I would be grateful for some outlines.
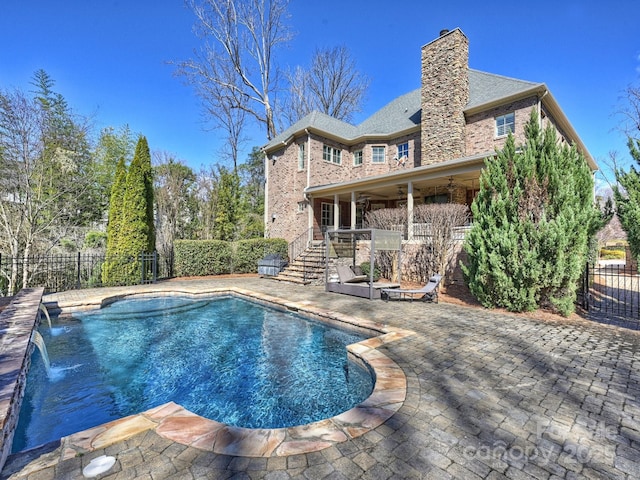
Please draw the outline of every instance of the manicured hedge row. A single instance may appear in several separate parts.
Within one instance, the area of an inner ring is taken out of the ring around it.
[[[276,253],[287,259],[288,245],[284,239],[264,239],[260,238],[233,242],[229,242],[217,240],[177,240],[174,244],[174,271],[176,276],[195,276],[216,275],[232,273],[257,273],[258,261],[267,254]]]
[[[612,248],[611,249],[605,248],[600,249],[600,259],[605,260],[624,260],[626,257],[626,253],[624,249],[620,249]]]
[[[233,273],[257,273],[258,261],[269,254],[278,254],[286,260],[288,255],[288,245],[285,239],[274,239],[256,238],[258,239],[241,240],[233,243],[234,248],[233,263]]]

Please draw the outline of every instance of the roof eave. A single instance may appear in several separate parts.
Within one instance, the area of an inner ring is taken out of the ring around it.
[[[596,171],[599,170],[599,166],[593,158],[563,111],[554,97],[548,89],[547,93],[542,97],[542,101],[559,125],[576,145],[579,152],[583,154],[592,171]]]
[[[544,83],[534,85],[530,88],[520,91],[508,96],[501,97],[485,103],[477,105],[464,110],[465,115],[471,115],[483,112],[496,107],[536,95],[540,96],[549,90]]]
[[[385,134],[365,134],[350,138],[343,137],[314,127],[310,127],[302,128],[294,132],[285,140],[270,146],[268,144],[262,148],[266,154],[278,150],[287,146],[291,141],[300,136],[312,133],[318,136],[328,139],[350,146],[360,143],[370,141],[383,141],[392,139],[420,131],[421,125],[419,124],[411,127]]]

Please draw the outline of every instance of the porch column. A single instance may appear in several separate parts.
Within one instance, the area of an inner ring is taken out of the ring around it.
[[[408,183],[407,194],[407,240],[413,240],[414,234],[414,216],[413,211],[414,207],[413,184],[410,180]]]
[[[357,208],[356,199],[356,195],[355,191],[352,191],[351,194],[351,222],[350,227],[353,231],[356,227],[356,212],[357,214],[356,206]]]
[[[311,230],[314,226],[314,214],[313,203],[313,199],[310,195],[308,198],[307,196],[308,206],[307,204],[308,212],[308,230]],[[313,236],[313,232],[310,236],[310,240],[313,240],[314,234]]]
[[[334,194],[334,225],[334,229],[339,229],[340,217],[340,211],[339,198],[338,194]]]

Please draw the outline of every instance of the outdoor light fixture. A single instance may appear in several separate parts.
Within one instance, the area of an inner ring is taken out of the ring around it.
[[[454,191],[455,187],[453,182],[454,180],[452,175],[449,179],[449,182],[447,186],[447,190],[451,193]]]
[[[276,220],[277,216],[277,214],[273,213],[271,217],[273,223]]]

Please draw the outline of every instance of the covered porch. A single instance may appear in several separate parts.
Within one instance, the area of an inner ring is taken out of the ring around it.
[[[486,155],[467,157],[432,165],[428,165],[407,170],[394,171],[378,176],[307,188],[305,194],[308,204],[308,229],[313,232],[313,239],[322,239],[325,232],[329,230],[366,228],[364,221],[366,213],[373,210],[389,208],[407,208],[406,232],[404,230],[404,240],[424,240],[428,235],[428,225],[414,222],[414,209],[417,205],[439,203],[456,203],[470,206],[479,189],[479,177]]]

